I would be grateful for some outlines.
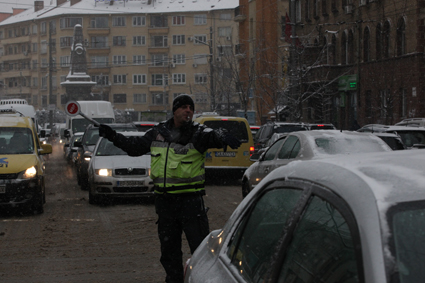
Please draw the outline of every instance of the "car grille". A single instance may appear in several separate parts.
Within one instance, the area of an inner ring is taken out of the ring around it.
[[[19,173],[14,173],[12,174],[0,174],[0,179],[17,179]]]
[[[131,193],[146,192],[148,191],[148,187],[113,187],[113,191],[117,193]]]
[[[144,168],[133,168],[131,171],[126,168],[122,168],[120,169],[115,169],[115,175],[119,176],[132,175],[146,175],[146,169]]]

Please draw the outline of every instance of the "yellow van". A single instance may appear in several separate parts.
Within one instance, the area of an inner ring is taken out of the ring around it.
[[[253,163],[250,159],[250,155],[252,154],[254,147],[253,139],[249,124],[245,118],[235,117],[225,117],[212,114],[200,115],[194,118],[194,122],[204,124],[210,128],[214,129],[223,128],[230,132],[242,142],[241,146],[238,149],[234,150],[228,147],[226,152],[221,149],[210,148],[206,153],[205,165],[206,173],[209,176],[213,175],[219,177],[228,176],[234,179],[240,179],[243,175],[244,171]],[[216,175],[214,175],[215,173],[220,173]]]
[[[2,109],[0,112],[0,208],[13,206],[12,207],[24,205],[36,213],[42,213],[45,200],[45,187],[44,176],[45,170],[44,161],[41,155],[52,153],[52,147],[49,143],[41,145],[37,133],[35,125],[30,117],[21,117],[12,109]]]

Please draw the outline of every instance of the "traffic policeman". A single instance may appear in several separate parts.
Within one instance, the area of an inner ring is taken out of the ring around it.
[[[166,282],[183,282],[182,233],[185,234],[192,254],[209,232],[209,226],[203,199],[205,192],[205,171],[204,164],[206,151],[210,148],[222,148],[226,150],[228,145],[234,150],[242,144],[239,140],[223,129],[214,130],[203,125],[192,121],[194,110],[194,103],[191,97],[185,93],[176,97],[173,102],[173,117],[166,121],[159,124],[146,132],[144,136],[125,137],[106,125],[102,124],[99,129],[99,134],[113,142],[115,146],[122,148],[129,156],[139,156],[151,152],[151,177],[155,185],[155,206],[158,217],[158,234],[161,246],[161,256],[160,261],[166,272]]]

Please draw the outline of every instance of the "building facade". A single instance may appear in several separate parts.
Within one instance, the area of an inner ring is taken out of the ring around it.
[[[93,100],[97,99],[111,101],[116,109],[130,111],[137,115],[134,119],[153,120],[162,120],[165,113],[171,113],[173,97],[181,93],[187,93],[193,96],[198,111],[214,111],[222,101],[230,102],[229,98],[223,98],[217,91],[224,80],[219,77],[226,76],[226,57],[230,54],[227,50],[232,50],[238,37],[238,28],[234,18],[234,10],[238,5],[237,0],[220,1],[195,0],[165,1],[146,0],[134,1],[57,0],[56,6],[44,7],[43,1],[35,1],[33,7],[18,14],[11,16],[0,22],[0,68],[1,98],[23,98],[38,109],[50,107],[61,109],[68,103],[65,88],[60,84],[65,82],[70,69],[72,40],[74,31],[74,25],[81,24],[87,57],[87,72],[96,84],[89,95]],[[235,85],[230,83],[228,92],[231,96],[232,103],[239,102],[234,97]]]

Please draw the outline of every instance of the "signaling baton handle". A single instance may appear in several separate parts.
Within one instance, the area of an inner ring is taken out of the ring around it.
[[[100,125],[100,123],[88,117],[83,113],[80,112],[79,115],[83,116],[83,117],[91,122],[96,126],[99,127]]]

